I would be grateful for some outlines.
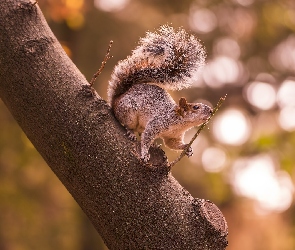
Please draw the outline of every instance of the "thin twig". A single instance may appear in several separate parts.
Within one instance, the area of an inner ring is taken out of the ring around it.
[[[34,6],[39,2],[37,1],[36,1],[31,4]]]
[[[170,168],[171,168],[185,156],[187,151],[194,141],[199,135],[204,128],[209,122],[211,119],[219,109],[225,100],[227,96],[226,94],[225,96],[220,98],[218,102],[214,108],[212,113],[210,117],[201,125],[196,133],[191,140],[186,146],[178,158],[170,163]]]
[[[94,83],[97,78],[101,73],[103,69],[104,68],[107,61],[107,60],[111,58],[113,56],[110,56],[110,53],[111,47],[113,43],[113,41],[111,40],[108,47],[106,54],[100,68],[99,69],[93,76],[90,82],[89,83],[91,87],[92,87]]]

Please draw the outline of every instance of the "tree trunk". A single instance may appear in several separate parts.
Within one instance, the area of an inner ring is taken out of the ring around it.
[[[0,96],[23,130],[50,167],[65,186],[89,218],[110,249],[225,249],[227,245],[227,227],[225,219],[219,210],[213,203],[200,199],[194,199],[173,177],[160,149],[151,149],[151,164],[144,164],[138,157],[139,143],[128,140],[122,127],[115,119],[109,106],[90,87],[85,78],[67,56],[52,33],[36,3],[32,0],[0,0]]]

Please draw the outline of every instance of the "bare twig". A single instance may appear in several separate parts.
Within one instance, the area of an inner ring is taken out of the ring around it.
[[[113,43],[113,41],[111,40],[108,47],[105,57],[102,63],[100,68],[99,69],[93,76],[90,82],[89,83],[91,87],[92,87],[94,83],[97,78],[101,73],[108,59],[109,59],[113,56],[110,56],[110,50]]]
[[[211,119],[219,109],[225,100],[227,96],[226,94],[225,96],[220,98],[218,102],[214,108],[212,113],[210,117],[201,125],[196,133],[191,140],[187,145],[180,155],[177,159],[173,161],[169,164],[171,168],[185,156],[187,151],[194,141],[199,135],[204,128],[209,122]]]
[[[33,6],[37,4],[39,2],[37,1],[36,1],[32,3]]]

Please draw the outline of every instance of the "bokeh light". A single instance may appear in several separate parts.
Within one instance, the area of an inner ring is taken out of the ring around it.
[[[237,61],[229,57],[225,56],[220,56],[218,57],[217,57],[213,60],[209,62],[208,63],[205,67],[202,75],[203,79],[207,85],[213,88],[217,88],[222,86],[225,84],[229,84],[236,83],[241,77],[243,72],[242,65]]]
[[[204,169],[208,172],[219,172],[224,168],[226,161],[226,156],[225,152],[221,149],[217,147],[209,147],[203,152],[202,157],[202,162]]]
[[[84,17],[82,13],[78,12],[73,12],[67,16],[66,21],[66,22],[69,27],[69,28],[74,29],[78,29],[82,27],[84,23]]]
[[[236,36],[240,38],[247,39],[252,36],[252,34],[256,25],[256,16],[252,13],[248,11],[244,8],[236,8],[234,11],[232,10],[227,13],[228,15],[228,25],[231,30],[235,35]]]
[[[277,100],[278,104],[281,108],[278,119],[280,125],[284,130],[289,131],[294,131],[295,129],[295,81],[292,79],[286,79],[281,85],[278,91],[277,98]]]
[[[229,37],[222,37],[215,42],[213,49],[215,55],[221,55],[230,57],[234,59],[238,59],[240,57],[241,51],[240,47],[237,41]]]
[[[190,158],[189,156],[190,163],[191,161],[195,166],[198,165],[202,164],[201,160],[202,154],[205,149],[209,147],[209,145],[208,138],[205,136],[201,134],[197,137],[197,138],[192,145],[193,150],[193,154]],[[185,142],[189,142],[196,132],[193,128],[185,133]]]
[[[294,35],[290,35],[287,39],[283,41],[273,49],[272,53],[271,53],[269,58],[271,63],[275,68],[279,70],[286,71],[294,72],[295,70],[295,37]]]
[[[275,211],[283,211],[289,208],[292,202],[293,196],[293,190],[294,188],[290,177],[285,171],[276,171],[274,162],[269,155],[259,155],[251,158],[237,160],[233,166],[231,180],[231,182],[237,194],[256,200],[260,208],[264,210]]]
[[[191,29],[198,33],[208,33],[212,31],[216,28],[217,24],[217,19],[215,15],[211,10],[203,8],[192,8],[189,18],[189,22]]]
[[[251,129],[251,125],[247,117],[244,113],[239,110],[235,109],[229,109],[224,112],[216,118],[213,127],[213,131],[215,136],[220,142],[232,145],[240,145],[246,142],[250,135]]]
[[[94,4],[97,8],[107,12],[114,12],[119,11],[126,7],[126,6],[129,2],[129,0],[94,0]]]
[[[255,0],[235,0],[236,2],[243,6],[248,6],[252,4]]]
[[[278,91],[277,100],[280,107],[291,106],[295,106],[295,81],[290,79],[288,79],[284,81]]]
[[[295,129],[295,106],[287,106],[283,108],[282,108],[279,114],[279,123],[282,128],[287,131],[294,131]]]
[[[84,1],[85,0],[64,0],[65,5],[67,8],[74,9],[81,9],[83,7]]]
[[[254,106],[260,109],[265,110],[271,109],[275,105],[276,101],[276,94],[275,90],[273,86],[267,83],[259,82],[252,82],[247,88],[246,94],[247,96],[248,101]]]

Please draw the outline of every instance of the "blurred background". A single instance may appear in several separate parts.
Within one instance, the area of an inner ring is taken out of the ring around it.
[[[193,89],[172,93],[175,100],[185,95],[189,101],[201,101],[213,106],[227,93],[227,98],[220,110],[193,144],[194,157],[185,158],[172,169],[173,175],[194,197],[209,199],[219,207],[225,216],[229,227],[229,250],[295,250],[295,209],[294,200],[295,160],[295,0],[289,0],[159,0],[38,0],[39,5],[53,31],[67,53],[89,81],[102,63],[110,40],[114,41],[111,51],[112,57],[96,82],[95,87],[99,95],[106,99],[106,91],[111,72],[116,63],[130,55],[138,40],[147,31],[153,31],[163,24],[169,24],[176,28],[180,26],[200,38],[207,50],[207,63]],[[77,250],[108,250],[86,217],[70,195],[36,151],[0,100],[0,250],[54,249]],[[170,161],[176,158],[178,154],[165,148]],[[187,143],[197,130],[192,128],[186,135]]]

